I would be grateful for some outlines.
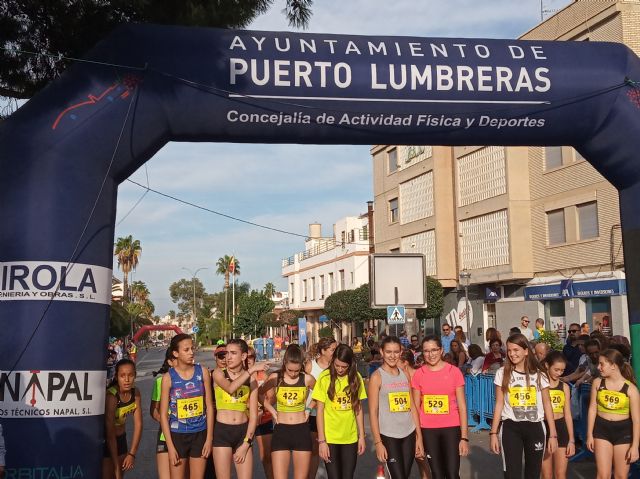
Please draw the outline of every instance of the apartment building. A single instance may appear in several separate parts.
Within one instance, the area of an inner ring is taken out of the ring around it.
[[[282,260],[282,276],[286,278],[288,283],[288,307],[300,311],[306,316],[307,337],[310,344],[317,342],[319,329],[324,326],[334,327],[334,334],[338,340],[350,341],[353,332],[350,324],[330,324],[324,313],[324,301],[331,293],[347,289],[354,289],[369,282],[368,265],[368,256],[370,251],[369,236],[369,213],[360,216],[346,217],[339,220],[333,227],[333,237],[323,237],[320,224],[309,224],[309,236],[305,241],[304,250]]]
[[[566,146],[532,147],[461,147],[376,145],[371,150],[374,165],[375,243],[376,252],[420,252],[426,255],[430,274],[441,281],[447,292],[442,321],[459,324],[466,330],[466,314],[469,313],[471,340],[480,344],[486,327],[495,326],[505,335],[512,326],[517,326],[521,315],[544,318],[548,327],[564,331],[570,322],[587,323],[594,329],[610,320],[613,334],[629,335],[624,266],[617,191],[574,149]],[[580,1],[572,3],[520,37],[529,40],[608,41],[623,42],[640,54],[640,0]],[[466,299],[460,280],[460,272],[469,277]],[[439,330],[437,323],[424,325],[427,330]]]

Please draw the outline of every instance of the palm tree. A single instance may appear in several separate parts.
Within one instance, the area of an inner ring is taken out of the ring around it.
[[[234,272],[236,276],[240,274],[240,267],[239,262],[235,256],[223,255],[225,256],[219,258],[216,264],[217,269],[216,274],[224,276],[225,284],[224,282],[224,288],[228,290],[230,282],[229,278],[230,274]]]
[[[269,282],[265,284],[263,292],[264,292],[264,295],[270,299],[274,296],[276,292],[276,288],[274,284],[275,283]]]
[[[144,304],[148,299],[150,295],[150,291],[146,285],[143,281],[136,281],[131,284],[130,289],[130,293],[133,301],[140,304]]]
[[[122,269],[124,275],[123,288],[123,296],[125,301],[129,300],[128,287],[128,274],[137,267],[142,250],[139,240],[134,240],[131,235],[124,237],[119,237],[116,242],[114,253],[118,260],[118,265],[120,269]]]
[[[232,272],[238,275],[240,274],[240,267],[239,262],[235,256],[223,255],[225,256],[219,258],[216,264],[216,274],[224,276],[224,288],[225,296],[224,311],[223,330],[223,334],[226,338],[227,310],[227,305],[228,301],[227,294],[230,282],[229,277]]]

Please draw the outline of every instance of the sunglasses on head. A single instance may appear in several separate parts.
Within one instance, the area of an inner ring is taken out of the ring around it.
[[[568,331],[571,333],[577,333],[580,331],[577,329],[573,329]]]
[[[227,353],[226,351],[224,352],[218,352],[215,354],[216,358],[220,359],[224,359],[226,357]]]

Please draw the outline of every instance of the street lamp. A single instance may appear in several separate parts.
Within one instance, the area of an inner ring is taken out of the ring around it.
[[[195,280],[197,275],[199,271],[208,269],[207,267],[203,267],[199,268],[193,273],[189,268],[181,267],[192,275],[193,295],[192,319],[194,325],[196,322],[196,305],[195,284]],[[197,346],[197,333],[194,333],[196,339],[195,343]]]
[[[470,327],[469,310],[468,289],[470,282],[471,277],[471,273],[465,268],[459,273],[459,280],[464,289],[465,295],[465,312],[468,340],[470,340],[471,334]]]

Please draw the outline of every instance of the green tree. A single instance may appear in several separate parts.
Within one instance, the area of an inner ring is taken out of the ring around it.
[[[298,318],[304,317],[304,313],[302,311],[291,309],[280,312],[280,321],[284,324],[294,326],[298,325]]]
[[[224,276],[224,288],[228,289],[230,285],[230,277],[233,273],[237,276],[240,275],[240,264],[237,258],[234,256],[223,255],[225,256],[219,258],[216,263],[216,274]]]
[[[443,312],[444,304],[444,293],[442,285],[437,279],[428,276],[426,277],[427,299],[427,308],[417,309],[416,314],[418,319],[424,319],[439,318]]]
[[[123,297],[124,301],[129,301],[130,297],[128,287],[128,276],[131,271],[135,270],[139,262],[139,259],[142,253],[141,245],[139,240],[134,240],[132,235],[124,237],[119,237],[115,243],[114,254],[117,259],[119,268],[123,271],[124,276],[123,285]]]
[[[248,335],[262,335],[265,330],[265,314],[271,312],[276,304],[273,301],[265,296],[263,292],[253,290],[248,295],[244,295],[239,299],[238,306],[238,311],[236,316],[235,327],[236,333]]]
[[[263,291],[265,295],[269,298],[273,297],[277,291],[275,286],[273,282],[269,282],[265,284]]]
[[[198,305],[202,304],[205,293],[205,289],[202,283],[198,278],[186,279],[183,278],[178,281],[171,284],[169,288],[170,295],[173,302],[177,303],[180,313],[185,316],[193,311],[194,286],[195,284],[196,312],[196,317],[198,314]]]
[[[345,290],[334,293],[327,297],[324,305],[324,309],[328,317],[334,321],[351,322],[358,322],[376,319],[386,319],[386,311],[383,309],[375,309],[370,307],[369,288],[368,283],[352,290]]]
[[[49,0],[45,2],[29,0],[3,0],[0,11],[0,96],[25,99],[36,93],[68,67],[68,62],[61,57],[81,57],[94,45],[122,23],[148,23],[172,25],[211,27],[246,27],[253,19],[269,10],[275,0],[176,0],[172,1],[156,0]],[[284,12],[291,26],[306,27],[310,18],[312,0],[287,0]],[[18,51],[35,52],[44,52],[61,56],[57,57],[23,54]]]

